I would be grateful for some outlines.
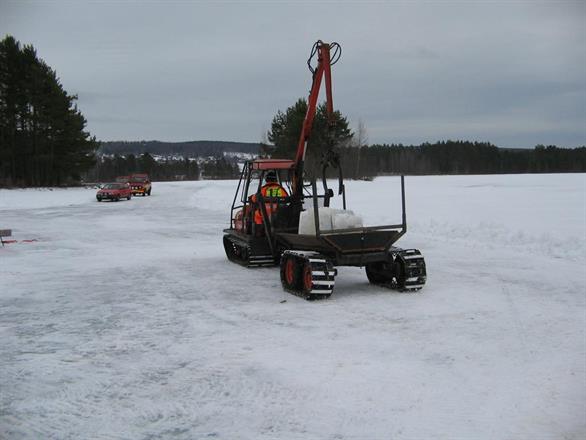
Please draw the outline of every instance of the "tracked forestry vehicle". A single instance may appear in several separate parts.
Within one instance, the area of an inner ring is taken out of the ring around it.
[[[248,161],[244,165],[230,212],[230,227],[224,230],[223,243],[228,259],[245,267],[280,266],[281,284],[286,291],[307,299],[325,299],[333,293],[338,266],[364,266],[370,283],[402,291],[417,291],[426,283],[426,268],[423,256],[417,249],[403,249],[393,245],[407,230],[404,179],[401,175],[402,224],[365,227],[334,228],[332,223],[325,225],[323,220],[337,211],[329,207],[335,192],[327,186],[326,169],[332,167],[338,169],[338,187],[337,196],[341,198],[343,208],[342,213],[346,212],[346,197],[339,157],[331,144],[322,160],[322,189],[318,190],[315,177],[304,183],[304,161],[312,125],[316,112],[319,89],[325,78],[326,106],[331,128],[333,109],[331,81],[331,67],[340,58],[341,48],[337,43],[328,44],[318,40],[313,46],[308,64],[313,77],[307,110],[294,160],[278,159],[259,159]],[[317,65],[313,67],[311,62],[317,56]]]

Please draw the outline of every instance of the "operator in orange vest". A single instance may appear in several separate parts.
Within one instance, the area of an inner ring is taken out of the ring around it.
[[[288,195],[287,191],[278,183],[276,171],[268,171],[265,177],[265,184],[262,186],[261,191],[263,198],[287,197]],[[277,203],[273,201],[265,203],[266,212],[270,217],[277,209]],[[260,209],[256,209],[254,215],[254,220],[256,224],[262,224],[262,215]],[[251,197],[252,203],[256,202],[256,193]]]

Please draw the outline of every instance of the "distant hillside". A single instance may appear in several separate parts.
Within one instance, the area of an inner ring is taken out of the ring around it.
[[[130,154],[139,155],[145,153],[160,155],[177,155],[194,157],[197,156],[211,156],[220,155],[225,152],[239,152],[253,154],[258,154],[260,144],[255,143],[213,141],[164,142],[159,141],[115,141],[111,142],[102,142],[97,154]]]

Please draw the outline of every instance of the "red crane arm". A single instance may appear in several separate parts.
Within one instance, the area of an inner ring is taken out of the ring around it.
[[[332,93],[331,70],[330,45],[319,41],[315,44],[317,45],[318,62],[317,66],[313,72],[313,80],[308,101],[308,106],[298,144],[295,160],[297,166],[302,163],[304,159],[311,130],[317,107],[317,102],[320,88],[323,76],[325,75],[326,95],[326,108],[329,119],[333,113],[333,102]]]
[[[310,57],[308,61],[308,65],[313,74],[312,86],[309,94],[307,111],[304,119],[296,153],[295,162],[295,170],[293,182],[293,193],[300,196],[302,193],[304,160],[307,149],[307,145],[311,132],[313,122],[316,114],[318,98],[322,80],[325,76],[326,100],[326,108],[329,124],[333,124],[333,103],[332,90],[331,67],[339,59],[341,51],[340,47],[338,43],[324,43],[320,40],[314,44]],[[315,54],[317,54],[317,65],[314,70],[310,64],[312,59]],[[330,49],[334,50],[333,56],[334,60],[331,57]]]

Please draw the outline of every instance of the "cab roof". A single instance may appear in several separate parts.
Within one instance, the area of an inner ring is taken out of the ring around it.
[[[252,168],[254,170],[280,169],[290,169],[294,168],[295,164],[294,160],[282,159],[257,159],[251,162]]]

